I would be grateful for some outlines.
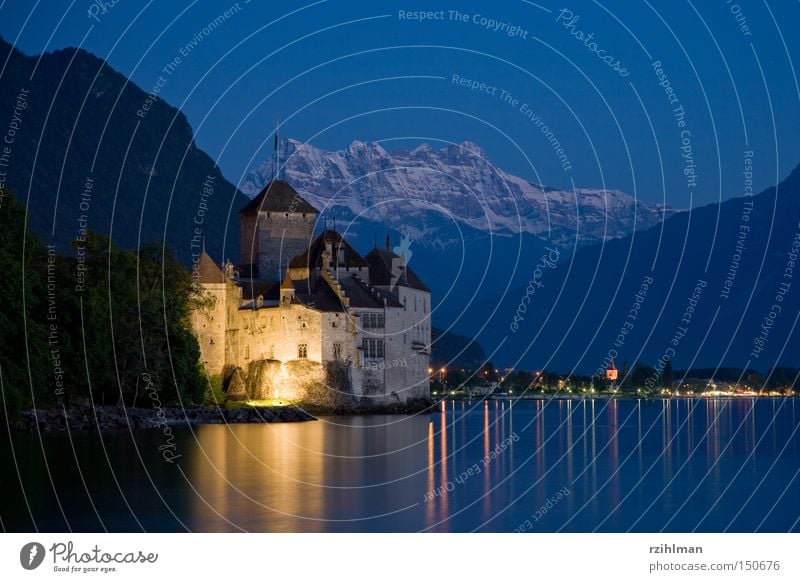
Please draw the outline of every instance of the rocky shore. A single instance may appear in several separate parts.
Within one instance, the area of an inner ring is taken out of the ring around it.
[[[124,408],[113,406],[75,406],[66,408],[32,409],[23,411],[14,426],[15,431],[28,431],[56,432],[65,431],[86,431],[137,430],[162,428],[166,425],[178,426],[183,425],[213,424],[293,422],[316,420],[314,416],[296,406],[256,407],[243,407],[232,409],[202,407]]]
[[[318,416],[329,415],[354,415],[358,416],[367,415],[406,415],[430,413],[437,410],[435,401],[425,398],[411,399],[404,403],[373,404],[368,401],[352,402],[337,406],[329,406],[302,402],[297,405],[308,413]]]

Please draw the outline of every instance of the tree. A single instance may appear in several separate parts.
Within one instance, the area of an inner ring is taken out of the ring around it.
[[[627,385],[633,388],[641,388],[647,386],[648,382],[651,383],[658,379],[659,375],[656,371],[654,367],[637,361],[630,375],[630,381]]]
[[[667,360],[662,373],[662,383],[666,388],[671,390],[673,386],[673,369],[672,365],[671,360]]]
[[[499,376],[492,362],[488,361],[483,366],[480,373],[481,379],[490,382],[495,382],[499,380]]]
[[[0,365],[1,407],[11,418],[26,406],[48,407],[58,403],[85,402],[152,406],[157,399],[161,404],[195,404],[202,400],[205,384],[199,362],[199,347],[189,325],[189,311],[195,296],[190,273],[177,260],[172,252],[151,244],[136,252],[119,250],[107,237],[91,232],[73,250],[73,256],[58,256],[26,229],[26,210],[5,192],[0,192]]]
[[[42,300],[46,293],[40,271],[46,260],[46,252],[39,239],[25,229],[26,219],[26,209],[16,202],[8,191],[0,190],[0,307],[0,387],[2,394],[0,409],[13,418],[22,407],[33,401],[42,404],[52,404],[55,399],[52,385],[57,379],[49,372],[54,368],[49,360],[47,341],[46,314],[47,306]]]

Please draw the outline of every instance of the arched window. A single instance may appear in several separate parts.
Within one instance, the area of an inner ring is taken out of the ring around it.
[[[298,345],[298,358],[304,359],[307,358],[308,349],[308,345],[304,343],[302,343]]]

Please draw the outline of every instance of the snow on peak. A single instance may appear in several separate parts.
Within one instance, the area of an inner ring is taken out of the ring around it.
[[[579,188],[575,190],[560,190],[536,185],[493,166],[480,146],[470,141],[449,145],[437,150],[424,142],[412,150],[396,150],[389,153],[378,143],[355,140],[348,146],[337,151],[329,151],[289,138],[281,143],[284,178],[292,184],[303,185],[302,195],[318,208],[329,208],[344,216],[362,216],[394,228],[412,224],[429,233],[434,233],[445,224],[457,223],[484,231],[509,235],[527,233],[557,244],[572,244],[578,232],[584,244],[627,235],[633,231],[653,226],[674,212],[659,205],[649,206],[620,190],[597,188]],[[271,177],[271,160],[267,160],[248,174],[240,189],[247,194],[257,193]]]

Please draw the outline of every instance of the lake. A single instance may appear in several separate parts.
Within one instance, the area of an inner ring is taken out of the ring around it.
[[[800,529],[800,448],[798,444],[798,399],[730,399],[490,401],[446,401],[428,415],[324,417],[312,423],[208,425],[175,429],[175,462],[165,462],[159,449],[166,441],[160,430],[127,433],[19,434],[14,436],[13,454],[6,444],[0,451],[3,490],[0,517],[5,531],[102,531],[417,532],[511,532],[796,531]]]

